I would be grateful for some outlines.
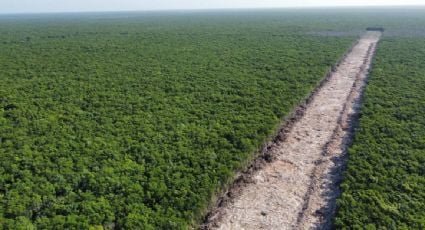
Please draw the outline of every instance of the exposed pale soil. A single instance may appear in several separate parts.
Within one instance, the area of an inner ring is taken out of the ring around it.
[[[254,166],[250,168],[248,173],[235,182],[244,186],[233,186],[217,204],[216,208],[211,212],[202,228],[207,229],[325,229],[331,228],[331,219],[335,210],[335,200],[340,194],[338,187],[346,153],[346,149],[351,139],[354,124],[358,114],[358,107],[376,45],[381,35],[379,32],[367,32],[345,57],[324,83],[314,94],[302,111],[296,113],[296,121],[285,128],[275,142],[266,149],[265,156],[272,156],[269,163],[265,163],[259,167]],[[244,179],[244,183],[239,182]]]

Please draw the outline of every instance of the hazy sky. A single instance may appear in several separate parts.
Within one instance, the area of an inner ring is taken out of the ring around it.
[[[140,11],[149,10],[182,9],[200,9],[223,8],[249,8],[290,7],[330,6],[348,6],[371,5],[425,5],[425,0],[0,0],[0,13],[44,12],[59,12],[82,11],[109,11],[136,10]]]

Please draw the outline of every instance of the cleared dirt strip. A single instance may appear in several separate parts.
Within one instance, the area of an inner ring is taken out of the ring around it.
[[[346,56],[340,64],[330,76],[325,84],[319,89],[305,109],[302,117],[292,125],[283,138],[269,147],[267,155],[275,156],[275,159],[250,176],[251,181],[245,184],[230,201],[223,204],[210,216],[203,228],[210,229],[315,229],[330,228],[331,221],[335,208],[335,199],[339,194],[337,183],[340,179],[346,148],[350,141],[353,125],[351,121],[357,117],[359,101],[376,45],[381,35],[379,32],[367,32]]]

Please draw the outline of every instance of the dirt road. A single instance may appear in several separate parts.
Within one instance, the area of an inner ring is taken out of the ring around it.
[[[218,209],[207,225],[210,229],[326,229],[330,227],[330,222],[335,209],[335,199],[339,194],[337,183],[340,179],[340,171],[344,163],[346,147],[351,138],[353,122],[356,118],[360,98],[374,51],[381,34],[377,32],[368,32],[363,36],[316,94],[308,105],[303,116],[293,126],[283,141],[275,143],[270,149],[276,157],[274,161],[266,165],[252,175],[252,182],[245,185],[237,196],[225,205]]]

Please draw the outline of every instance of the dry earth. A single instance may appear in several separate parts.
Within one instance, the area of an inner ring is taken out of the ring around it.
[[[250,183],[246,183],[231,200],[215,210],[214,215],[209,217],[204,228],[211,229],[325,229],[331,228],[331,221],[335,208],[335,200],[339,194],[338,183],[344,163],[346,148],[350,141],[354,122],[358,113],[358,107],[370,64],[381,33],[377,32],[367,32],[346,56],[321,88],[316,93],[306,108],[302,117],[294,123],[284,139],[273,144],[269,149],[271,155],[275,156],[275,160],[267,164],[252,174]]]

